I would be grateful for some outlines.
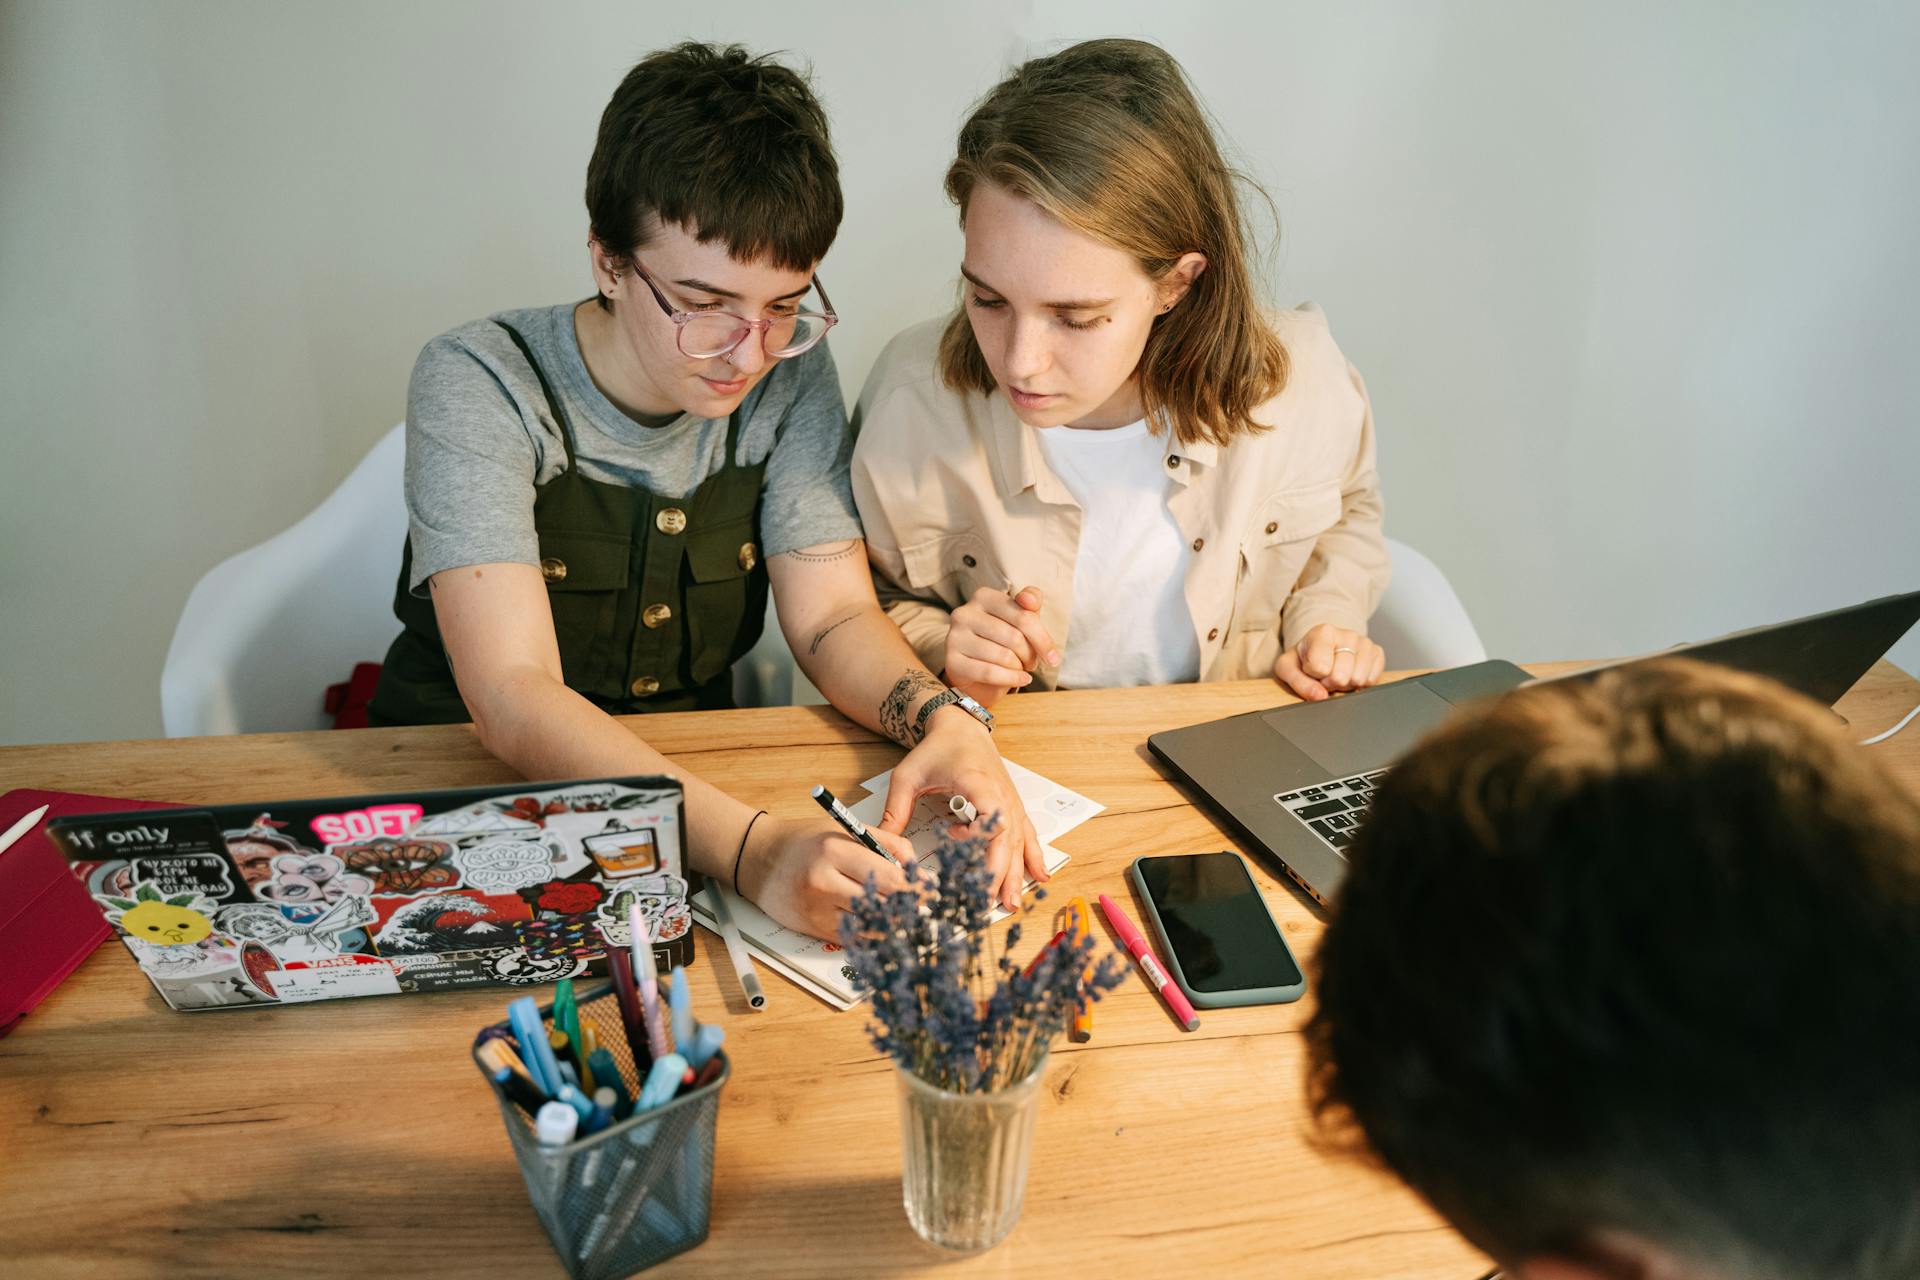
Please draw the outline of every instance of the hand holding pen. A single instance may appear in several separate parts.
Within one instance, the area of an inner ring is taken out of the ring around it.
[[[879,857],[892,861],[894,857],[878,843],[871,831],[835,796],[822,785],[815,785],[811,791],[811,796],[829,815],[840,826],[865,847]]]
[[[841,916],[872,874],[888,891],[904,887],[905,881],[897,863],[912,861],[916,854],[906,838],[873,828],[863,827],[874,846],[863,843],[838,821],[760,819],[752,829],[741,864],[738,883],[741,894],[778,923],[817,938],[833,940]]]

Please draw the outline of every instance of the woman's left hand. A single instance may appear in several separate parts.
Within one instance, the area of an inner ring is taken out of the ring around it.
[[[1282,651],[1274,666],[1274,676],[1293,693],[1304,701],[1323,701],[1334,693],[1355,690],[1377,683],[1386,666],[1383,649],[1360,633],[1323,623],[1312,628],[1293,648]]]

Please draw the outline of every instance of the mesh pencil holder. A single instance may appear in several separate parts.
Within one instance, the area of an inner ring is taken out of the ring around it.
[[[563,1265],[576,1280],[608,1280],[651,1267],[706,1240],[709,1228],[715,1135],[720,1094],[730,1075],[730,1064],[722,1051],[720,1074],[707,1085],[560,1147],[543,1147],[536,1139],[532,1118],[511,1101],[496,1095],[532,1205]],[[612,1052],[631,1096],[638,1097],[640,1078],[626,1044],[616,1000],[609,986],[577,1001],[579,1018],[593,1026],[599,1043]]]

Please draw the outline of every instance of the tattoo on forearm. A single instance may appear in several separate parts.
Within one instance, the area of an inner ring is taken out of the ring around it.
[[[815,634],[809,646],[808,654],[813,655],[817,653],[823,642],[832,632],[861,615],[855,613],[846,616],[830,624]]]
[[[861,543],[856,540],[830,546],[820,551],[795,550],[784,554],[799,562],[816,564],[839,561],[855,556],[861,548]]]
[[[880,705],[878,716],[881,730],[886,736],[908,748],[915,746],[924,735],[923,729],[913,724],[909,718],[908,711],[921,697],[940,692],[945,686],[924,670],[911,670],[902,676]]]

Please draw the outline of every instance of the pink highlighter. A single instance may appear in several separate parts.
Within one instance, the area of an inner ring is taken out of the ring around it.
[[[1138,964],[1150,984],[1154,985],[1175,1016],[1187,1031],[1197,1030],[1200,1024],[1192,1005],[1168,975],[1152,952],[1146,940],[1126,914],[1106,894],[1099,894],[1098,901],[1109,923]]]

